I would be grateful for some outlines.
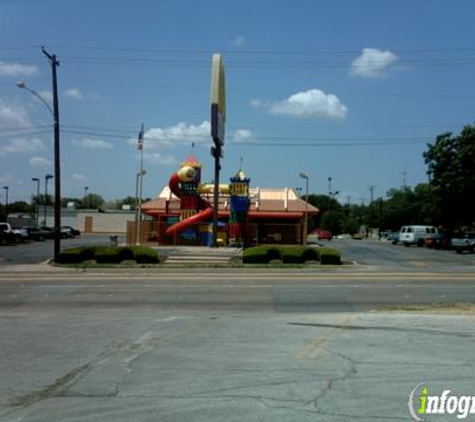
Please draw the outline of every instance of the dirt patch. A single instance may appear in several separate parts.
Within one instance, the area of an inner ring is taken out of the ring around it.
[[[380,308],[375,312],[410,312],[419,313],[458,314],[475,315],[475,304],[469,303],[441,303],[437,304],[422,304],[400,305],[385,305]]]

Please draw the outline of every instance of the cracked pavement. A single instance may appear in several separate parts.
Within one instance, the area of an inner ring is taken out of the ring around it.
[[[409,420],[407,402],[411,389],[421,382],[429,383],[435,389],[449,388],[461,394],[475,394],[474,363],[475,328],[473,314],[383,312],[367,310],[340,311],[338,296],[332,296],[337,311],[322,310],[286,303],[285,294],[276,292],[280,287],[290,297],[291,284],[283,286],[259,285],[187,288],[146,284],[136,280],[122,283],[112,294],[113,284],[90,284],[84,281],[62,285],[46,282],[0,285],[0,422],[35,421],[181,421],[325,421]],[[14,294],[16,303],[5,298]],[[299,295],[307,288],[300,284]]]

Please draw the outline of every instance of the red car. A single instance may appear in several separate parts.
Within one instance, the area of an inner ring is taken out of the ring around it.
[[[313,234],[317,236],[319,240],[332,240],[332,233],[328,231],[323,229],[318,228],[314,230],[312,234]]]

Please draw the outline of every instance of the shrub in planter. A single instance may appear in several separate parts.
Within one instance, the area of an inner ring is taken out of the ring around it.
[[[58,256],[57,262],[61,264],[76,264],[81,263],[85,261],[95,259],[95,255],[94,250],[90,247],[77,247],[68,249],[60,252]]]
[[[282,258],[284,263],[293,264],[299,264],[303,262],[302,255],[305,249],[304,247],[300,246],[283,246],[278,249],[280,250],[282,254]]]
[[[262,264],[268,262],[267,255],[268,247],[262,246],[256,246],[254,247],[246,248],[243,252],[242,258],[244,263],[253,264]]]
[[[271,248],[267,250],[266,255],[266,262],[268,263],[274,260],[282,260],[282,254],[280,250],[276,248]]]
[[[333,249],[324,247],[320,247],[322,248],[317,248],[317,253],[318,251],[319,258],[321,265],[340,265],[341,263],[341,256],[339,252]]]
[[[132,248],[134,257],[136,262],[142,264],[156,264],[160,263],[160,260],[158,254],[154,249],[148,247],[140,246]]]
[[[126,247],[107,247],[105,248],[101,248],[96,251],[96,259],[97,263],[117,264],[123,261],[128,260],[134,260],[134,256],[133,251]]]
[[[302,262],[311,261],[317,261],[319,257],[317,251],[316,252],[315,248],[307,248],[303,251],[302,256]]]

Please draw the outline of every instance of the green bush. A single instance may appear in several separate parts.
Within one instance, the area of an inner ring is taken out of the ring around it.
[[[259,246],[247,248],[243,251],[243,263],[250,264],[264,264],[268,263],[272,260],[276,260],[281,259],[286,264],[300,264],[305,262],[318,260],[323,265],[337,265],[341,264],[341,257],[339,252],[333,249],[325,247],[314,248],[295,245],[290,246]]]
[[[319,256],[318,253],[315,248],[307,248],[303,251],[302,256],[302,260],[303,262],[310,261],[317,261],[319,260]]]
[[[281,246],[279,248],[282,254],[283,262],[289,264],[300,264],[303,262],[302,255],[306,248],[302,246]]]
[[[96,260],[97,263],[104,264],[118,264],[124,261],[134,260],[138,263],[142,264],[146,263],[151,264],[161,263],[159,257],[156,251],[152,248],[143,246],[121,247],[115,247],[99,245],[95,245],[93,246],[88,246],[76,247],[64,250],[59,254],[57,262],[61,264],[79,264],[89,260]]]
[[[81,263],[88,260],[95,260],[95,253],[92,247],[84,246],[82,247],[77,247],[68,249],[60,252],[57,259],[57,262],[63,264],[72,264]]]
[[[268,249],[269,248],[260,246],[259,246],[247,248],[243,251],[242,258],[244,263],[248,263],[252,264],[259,263],[267,263],[267,256],[266,254]]]
[[[153,248],[142,246],[136,246],[131,248],[133,252],[136,262],[142,264],[155,264],[160,263],[160,259],[157,252]]]
[[[96,250],[96,259],[97,263],[117,264],[127,260],[134,260],[134,255],[133,251],[129,248],[125,247],[107,247],[107,248]]]
[[[269,263],[270,261],[277,260],[282,260],[282,254],[280,250],[276,248],[271,248],[267,250],[266,255],[266,262]]]
[[[320,247],[315,249],[318,254],[321,265],[340,265],[341,263],[341,254],[337,251],[331,248],[325,247]]]

